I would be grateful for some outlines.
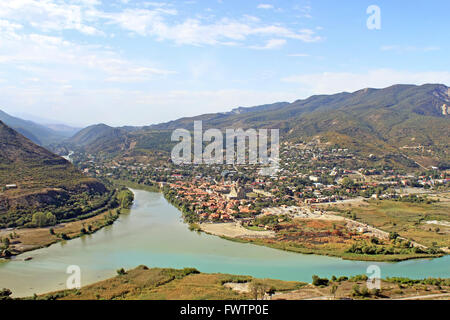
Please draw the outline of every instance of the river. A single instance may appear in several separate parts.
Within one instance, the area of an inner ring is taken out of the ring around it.
[[[257,277],[311,282],[311,275],[316,274],[321,276],[365,274],[368,265],[377,264],[381,269],[381,277],[396,276],[415,278],[438,277],[450,277],[450,256],[429,260],[413,260],[396,263],[380,263],[349,261],[323,256],[297,254],[250,244],[245,244],[229,241],[210,235],[189,231],[181,219],[181,213],[164,199],[163,194],[137,190],[133,190],[135,194],[135,202],[129,214],[124,214],[112,225],[100,230],[94,234],[75,239],[23,254],[12,260],[0,264],[0,288],[8,288],[12,290],[15,297],[30,296],[34,293],[43,293],[65,288],[66,279],[70,276],[66,274],[67,266],[76,265],[81,269],[82,286],[114,276],[119,268],[130,269],[142,264],[151,267],[171,267],[175,268],[194,267],[203,272],[251,275]],[[31,261],[23,261],[28,257],[32,257]]]

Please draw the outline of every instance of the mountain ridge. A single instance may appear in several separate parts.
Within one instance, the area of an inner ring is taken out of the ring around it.
[[[205,114],[192,117],[186,117],[163,123],[141,127],[131,127],[113,128],[103,124],[91,126],[82,130],[67,142],[69,146],[83,149],[88,152],[127,153],[135,150],[162,150],[169,151],[174,143],[170,141],[171,131],[180,128],[192,130],[194,121],[199,120],[203,121],[203,129],[216,128],[220,129],[231,128],[279,128],[282,140],[292,142],[310,140],[316,137],[326,138],[329,143],[339,143],[345,146],[349,146],[365,154],[381,153],[389,157],[400,159],[411,156],[423,158],[426,163],[435,164],[442,163],[446,165],[450,164],[448,135],[450,136],[449,114],[445,111],[450,108],[450,89],[443,84],[407,85],[400,84],[381,89],[365,88],[351,93],[345,92],[329,95],[316,95],[289,103],[283,102],[246,108],[239,107],[227,112]],[[431,151],[422,154],[404,149],[416,146]]]
[[[10,127],[19,132],[32,141],[37,144],[43,146],[47,146],[53,143],[59,143],[73,134],[77,129],[62,125],[53,124],[46,126],[30,120],[25,120],[21,118],[13,116],[1,110],[0,111],[0,120]]]

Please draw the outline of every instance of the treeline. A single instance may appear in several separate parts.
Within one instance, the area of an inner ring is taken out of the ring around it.
[[[124,209],[130,209],[133,203],[134,199],[134,193],[129,190],[130,189],[124,188],[118,192],[117,197],[118,202],[120,207]]]
[[[442,252],[438,249],[434,248],[430,248],[426,249],[418,247],[414,247],[409,241],[405,241],[400,239],[394,239],[391,245],[378,245],[376,241],[368,243],[369,242],[358,242],[353,244],[350,248],[345,251],[348,253],[367,255],[385,255],[408,254],[438,254]]]
[[[50,205],[45,205],[34,211],[27,207],[19,207],[4,214],[0,215],[0,228],[32,227],[50,225],[57,223],[73,221],[79,219],[83,219],[87,217],[96,215],[102,209],[109,206],[113,209],[114,205],[111,200],[115,194],[115,190],[101,194],[95,194],[84,192],[80,194],[64,195],[60,195],[56,198],[56,202]]]
[[[420,284],[425,285],[446,286],[450,286],[450,278],[431,278],[431,277],[426,279],[416,280],[403,277],[388,277],[385,281],[393,283],[401,284],[402,285],[411,285]]]

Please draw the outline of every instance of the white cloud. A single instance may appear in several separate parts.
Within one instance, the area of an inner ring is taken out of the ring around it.
[[[63,1],[45,0],[16,0],[12,1],[0,1],[0,18],[4,18],[12,21],[29,24],[31,26],[42,31],[76,30],[82,33],[89,35],[102,34],[102,32],[98,30],[93,26],[89,25],[85,18],[86,11],[91,9],[100,3],[95,0],[67,0]]]
[[[260,50],[265,50],[279,48],[285,45],[287,41],[284,39],[271,39],[267,41],[267,43],[263,46],[252,46],[249,48]]]
[[[175,9],[163,9],[159,8],[154,10],[142,9],[127,9],[121,12],[115,13],[109,13],[95,12],[95,16],[106,20],[110,23],[118,25],[122,28],[142,36],[152,36],[161,41],[166,40],[174,41],[177,44],[200,45],[237,45],[251,37],[275,37],[299,40],[305,42],[317,42],[323,40],[312,29],[303,29],[298,31],[294,31],[283,26],[267,24],[261,24],[259,19],[255,17],[244,15],[242,20],[223,18],[214,23],[206,23],[198,18],[188,18],[180,22],[171,23],[167,22],[167,17],[173,17],[179,15]]]
[[[108,49],[97,46],[87,45],[81,45],[65,40],[61,37],[36,34],[25,35],[8,32],[4,32],[0,31],[0,41],[1,45],[0,56],[0,64],[6,64],[11,68],[15,67],[37,77],[51,81],[67,81],[93,79],[108,81],[135,82],[151,80],[157,77],[171,75],[173,71],[165,70],[147,63],[137,64],[123,58],[118,54]]]
[[[301,53],[297,53],[295,54],[288,54],[289,57],[307,57],[311,56],[309,54]]]
[[[426,83],[442,83],[448,85],[450,84],[450,72],[445,71],[441,72],[434,71],[426,72],[417,72],[403,71],[388,69],[371,70],[365,73],[335,72],[331,72],[297,75],[284,78],[281,81],[298,84],[308,94],[328,94],[346,91],[351,92],[367,87],[376,88],[382,88],[397,84],[413,84],[420,85]]]
[[[295,30],[276,24],[263,23],[258,17],[244,15],[239,19],[219,18],[214,22],[208,22],[206,18],[198,16],[180,18],[179,13],[172,5],[164,2],[145,2],[135,6],[113,11],[104,11],[100,9],[100,2],[96,0],[17,0],[13,1],[0,1],[0,19],[12,24],[29,26],[42,32],[58,32],[66,30],[75,30],[87,35],[103,35],[113,33],[108,29],[112,26],[117,26],[126,31],[142,36],[149,36],[161,41],[172,41],[179,45],[237,45],[248,46],[248,37],[261,38],[256,40],[268,42],[268,38],[291,39],[306,42],[316,42],[323,39],[311,29]],[[263,7],[271,6],[262,4]]]
[[[260,4],[256,7],[259,9],[263,9],[267,10],[270,9],[274,9],[274,6],[270,4]]]
[[[436,51],[440,50],[440,47],[436,46],[431,46],[421,47],[413,46],[393,45],[385,45],[381,47],[382,52],[383,51],[392,51],[397,53],[418,52],[427,52]]]

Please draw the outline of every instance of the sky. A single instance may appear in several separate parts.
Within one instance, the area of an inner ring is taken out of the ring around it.
[[[442,83],[450,86],[450,44],[448,40],[450,4],[448,0],[413,1],[399,0],[277,0],[188,0],[168,1],[112,0],[0,0],[0,109],[14,115],[25,115],[29,118],[47,119],[78,126],[103,123],[115,126],[128,125],[147,125],[200,114],[227,111],[240,106],[251,106],[282,101],[290,102],[317,94],[330,94],[345,91],[351,92],[368,87],[380,88],[399,83],[417,84]],[[380,10],[377,19],[368,8],[374,5]],[[372,28],[374,21],[379,23],[376,28]]]

